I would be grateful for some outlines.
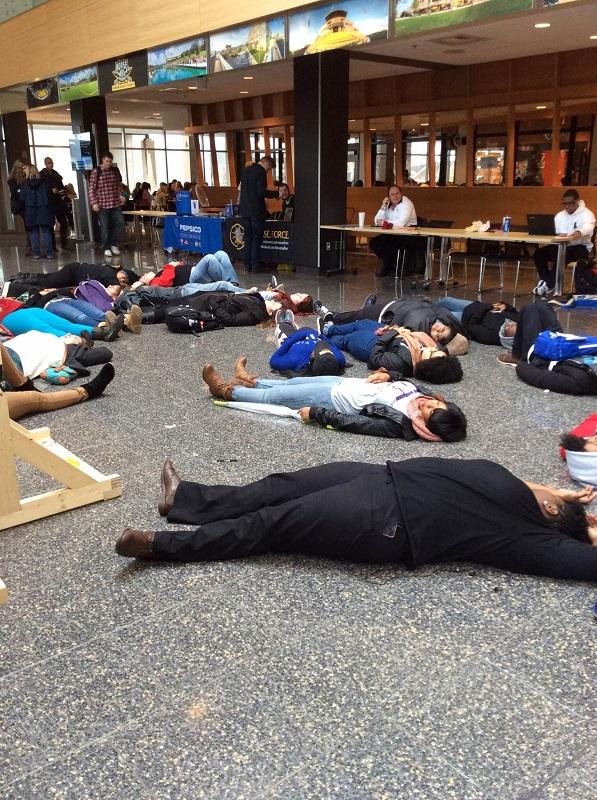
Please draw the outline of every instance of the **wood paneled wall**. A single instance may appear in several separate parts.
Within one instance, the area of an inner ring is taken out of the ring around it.
[[[554,214],[562,209],[561,202],[565,187],[505,187],[499,186],[465,187],[460,186],[428,188],[404,186],[404,192],[413,202],[418,215],[427,219],[453,220],[455,228],[465,227],[475,220],[498,222],[507,214],[511,216],[513,225],[527,225],[526,213],[541,213]],[[382,187],[368,188],[349,188],[347,192],[348,220],[356,222],[356,214],[360,211],[365,211],[367,224],[371,224],[387,191]],[[585,187],[576,187],[588,207],[597,213],[597,186]]]
[[[150,47],[250,21],[308,5],[311,0],[256,0],[248,5],[235,0],[178,0],[170,5],[161,0],[52,0],[0,25],[0,51],[3,55],[0,86],[8,86],[49,76],[58,72]]]

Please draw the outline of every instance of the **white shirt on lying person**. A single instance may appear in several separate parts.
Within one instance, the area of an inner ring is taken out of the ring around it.
[[[362,409],[371,404],[380,404],[392,407],[407,416],[408,403],[414,398],[421,395],[416,386],[408,381],[399,381],[388,383],[370,383],[360,378],[343,378],[340,382],[332,386],[331,393],[332,404],[337,411],[349,414],[358,414]]]
[[[394,206],[388,206],[387,208],[381,207],[376,214],[374,220],[374,225],[381,225],[383,221],[391,222],[394,227],[408,227],[417,225],[417,216],[414,205],[409,198],[402,196],[400,202]]]
[[[63,364],[66,354],[66,345],[64,339],[53,334],[33,330],[16,336],[5,343],[5,347],[17,354],[21,362],[23,375],[32,379],[37,377],[51,365],[56,363]]]
[[[586,206],[583,200],[580,200],[577,209],[571,214],[564,209],[554,216],[556,234],[561,235],[569,235],[579,230],[582,235],[581,238],[570,242],[570,245],[576,245],[583,244],[590,253],[593,247],[591,240],[596,223],[595,215]]]

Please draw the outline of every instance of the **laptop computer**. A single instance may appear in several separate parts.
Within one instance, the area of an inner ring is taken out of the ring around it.
[[[527,219],[528,233],[532,235],[540,235],[553,236],[556,234],[554,216],[549,214],[527,214]]]

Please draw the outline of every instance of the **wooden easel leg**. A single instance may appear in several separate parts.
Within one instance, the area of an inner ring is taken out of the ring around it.
[[[122,495],[122,483],[118,475],[105,476],[52,439],[48,428],[29,431],[17,423],[9,419],[6,399],[0,390],[0,484],[2,488],[0,495],[0,530],[12,527],[92,503]],[[21,500],[15,465],[15,458],[21,459],[63,484],[65,488]]]

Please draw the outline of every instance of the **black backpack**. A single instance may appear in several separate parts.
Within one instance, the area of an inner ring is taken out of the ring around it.
[[[167,310],[165,321],[167,326],[170,331],[176,333],[193,333],[197,335],[203,332],[221,329],[224,327],[222,323],[214,317],[211,313],[197,310],[188,305],[180,305]]]
[[[576,264],[574,275],[575,283],[575,292],[578,294],[597,294],[597,265],[594,260],[584,259],[579,259]]]

